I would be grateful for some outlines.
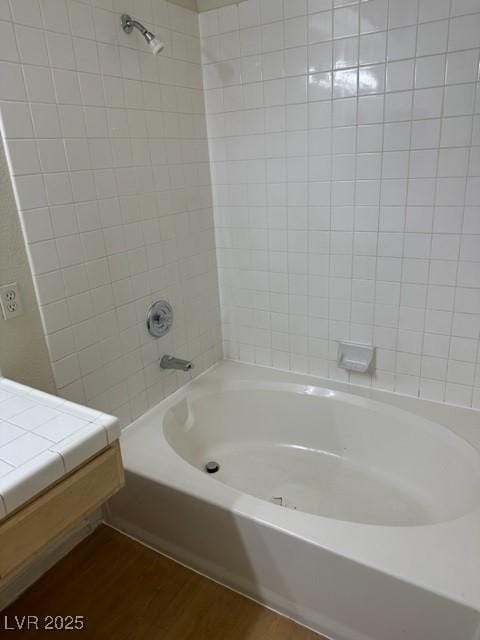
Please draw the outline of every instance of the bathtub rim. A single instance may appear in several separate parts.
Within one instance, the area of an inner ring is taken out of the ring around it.
[[[208,397],[224,392],[248,390],[269,391],[276,391],[321,398],[328,398],[340,402],[366,409],[373,405],[374,409],[385,417],[399,415],[410,421],[414,420],[419,422],[428,433],[439,431],[439,436],[444,437],[453,443],[458,440],[460,445],[467,451],[476,455],[480,459],[480,450],[473,444],[447,426],[434,420],[415,413],[412,410],[391,405],[384,401],[371,398],[342,390],[332,390],[320,385],[310,385],[288,382],[271,382],[259,381],[254,384],[246,380],[221,382],[221,387],[207,391],[197,390],[195,383],[200,381],[208,372],[212,372],[218,365],[217,364],[162,401],[165,407],[162,412],[163,416],[176,405],[180,399],[187,395],[187,391],[194,390],[191,395],[193,400],[203,397]],[[158,404],[124,429],[125,433],[134,424],[149,416],[150,412],[154,412]]]

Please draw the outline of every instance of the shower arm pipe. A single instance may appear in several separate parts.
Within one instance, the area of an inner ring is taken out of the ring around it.
[[[138,21],[132,18],[127,14],[122,14],[122,22],[123,30],[128,34],[132,32],[134,28],[138,29],[148,42],[151,42],[155,36]]]

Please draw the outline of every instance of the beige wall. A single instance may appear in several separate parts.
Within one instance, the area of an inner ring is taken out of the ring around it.
[[[229,5],[235,4],[239,4],[239,0],[197,0],[197,11],[201,12],[219,8]]]
[[[193,11],[197,11],[197,0],[167,0],[170,2],[191,10]]]
[[[24,315],[6,322],[0,312],[0,370],[4,376],[43,390],[55,392],[55,388],[38,307],[27,257],[21,228],[5,158],[3,143],[0,138],[0,285],[17,282],[19,286],[25,313]]]
[[[244,0],[167,0],[170,2],[178,5],[188,9],[200,12],[214,9],[233,4],[237,4]]]

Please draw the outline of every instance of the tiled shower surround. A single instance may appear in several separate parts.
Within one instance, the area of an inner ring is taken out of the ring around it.
[[[0,0],[0,107],[4,139],[29,252],[57,387],[62,396],[118,415],[125,424],[186,381],[189,375],[159,371],[158,358],[165,352],[195,360],[197,374],[221,357],[221,335],[208,151],[197,14],[160,0],[10,0]],[[150,337],[145,330],[145,312],[154,299],[167,298],[175,308],[175,329],[159,342]],[[128,37],[120,28],[120,14],[125,11],[142,21],[166,43],[164,54],[154,57],[137,31]]]
[[[251,0],[200,16],[225,353],[227,357],[389,389],[426,398],[480,407],[479,333],[480,325],[480,93],[478,83],[480,44],[480,0]],[[345,372],[336,367],[337,340],[377,344],[377,370],[371,378]]]
[[[480,0],[249,0],[200,15],[201,42],[196,14],[161,0],[0,0],[0,107],[2,127],[58,389],[62,396],[119,415],[124,425],[186,381],[189,375],[160,371],[157,360],[165,351],[194,360],[197,374],[222,357],[222,335],[225,356],[480,408],[480,92],[478,88],[480,45]],[[337,340],[373,343],[379,348],[374,376],[348,375],[336,366]],[[177,314],[173,333],[157,342],[145,333],[144,316],[149,303],[161,296],[171,301]],[[154,58],[137,32],[127,37],[119,27],[123,10],[142,21],[166,42],[165,52]],[[220,318],[210,172],[212,177],[222,324]]]

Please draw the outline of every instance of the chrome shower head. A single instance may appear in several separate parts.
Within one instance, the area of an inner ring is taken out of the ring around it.
[[[123,14],[121,18],[121,22],[124,32],[128,34],[132,33],[134,28],[138,29],[142,34],[154,54],[157,54],[163,51],[165,45],[151,32],[146,29],[141,23],[136,20],[131,18],[128,14]]]

